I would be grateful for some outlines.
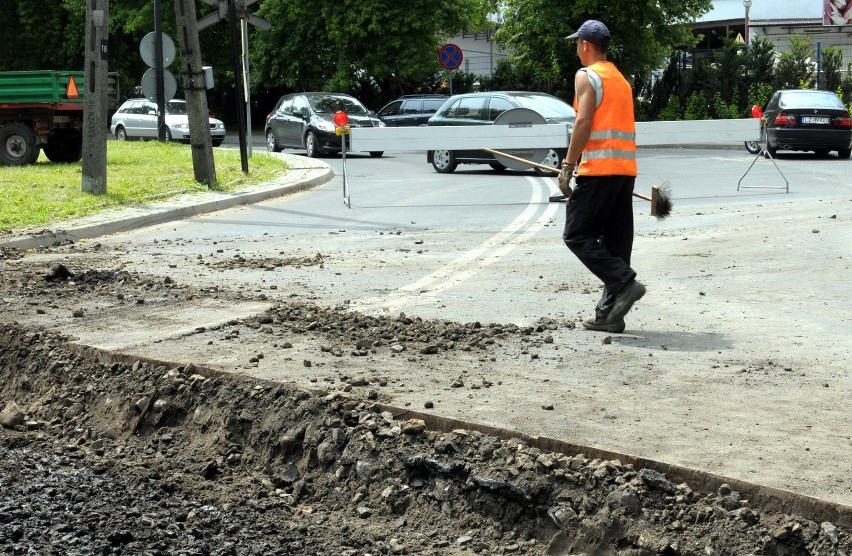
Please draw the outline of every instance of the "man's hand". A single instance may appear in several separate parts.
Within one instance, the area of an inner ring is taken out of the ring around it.
[[[574,173],[574,165],[569,163],[565,160],[563,160],[560,172],[557,179],[558,185],[560,190],[565,197],[570,197],[572,193],[571,183]]]

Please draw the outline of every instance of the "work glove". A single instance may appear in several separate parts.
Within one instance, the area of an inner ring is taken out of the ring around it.
[[[572,193],[571,182],[574,175],[574,165],[567,162],[568,161],[563,160],[560,172],[557,179],[558,185],[560,190],[565,197],[570,197]]]

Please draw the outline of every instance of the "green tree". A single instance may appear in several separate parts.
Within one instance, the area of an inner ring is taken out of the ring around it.
[[[449,35],[488,28],[487,14],[494,9],[494,0],[409,0],[405,2],[387,2],[383,0],[315,0],[311,2],[294,2],[290,0],[264,0],[256,12],[272,23],[272,30],[252,34],[252,64],[253,81],[267,88],[359,92],[386,98],[417,89],[440,69],[437,58],[438,49]]]
[[[768,84],[771,85],[774,78],[775,54],[774,45],[772,41],[762,36],[757,36],[752,39],[747,52],[745,67],[748,82],[752,85]]]
[[[674,48],[694,45],[696,40],[691,31],[691,22],[712,8],[712,0],[661,0],[654,2],[627,2],[615,3],[604,0],[576,0],[572,2],[554,2],[550,0],[504,0],[503,5],[504,25],[497,31],[496,40],[506,48],[520,66],[557,84],[569,95],[573,96],[573,76],[579,65],[574,42],[563,39],[575,30],[587,19],[599,19],[607,25],[613,38],[610,57],[632,82],[636,83],[662,64]]]
[[[810,36],[792,35],[790,39],[791,49],[780,54],[775,70],[775,79],[774,83],[776,89],[797,88],[805,85],[807,89],[812,86],[814,78],[814,70],[811,60],[815,52],[811,45]]]
[[[724,40],[723,47],[715,52],[713,68],[715,75],[715,82],[712,89],[705,91],[707,98],[714,98],[718,95],[722,103],[728,107],[744,106],[747,94],[747,85],[745,73],[747,55],[733,39],[730,37]],[[720,114],[717,109],[716,116],[720,118],[729,118],[729,109],[725,109]],[[721,107],[720,103],[716,102],[715,107]]]
[[[841,76],[840,69],[842,64],[843,54],[839,48],[829,46],[822,49],[821,69],[822,75],[820,81],[820,88],[829,91],[835,91],[840,87],[841,81]]]

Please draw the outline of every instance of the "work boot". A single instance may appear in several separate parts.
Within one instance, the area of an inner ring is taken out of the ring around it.
[[[633,279],[628,283],[617,293],[613,307],[607,316],[606,321],[607,324],[616,324],[623,321],[623,319],[634,303],[640,299],[646,293],[646,289],[638,280]]]
[[[622,333],[625,329],[625,323],[623,318],[616,322],[608,323],[606,319],[596,318],[590,318],[582,321],[581,325],[588,330],[616,333]]]

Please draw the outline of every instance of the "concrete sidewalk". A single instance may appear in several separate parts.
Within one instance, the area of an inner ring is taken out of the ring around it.
[[[334,172],[326,162],[302,156],[282,153],[270,153],[285,161],[289,167],[288,171],[274,180],[260,183],[234,192],[214,191],[186,194],[144,204],[106,210],[86,217],[59,222],[47,228],[12,230],[8,232],[0,232],[0,248],[26,249],[49,246],[65,241],[77,241],[176,220],[246,204],[254,203],[313,187],[325,183],[334,177]]]

